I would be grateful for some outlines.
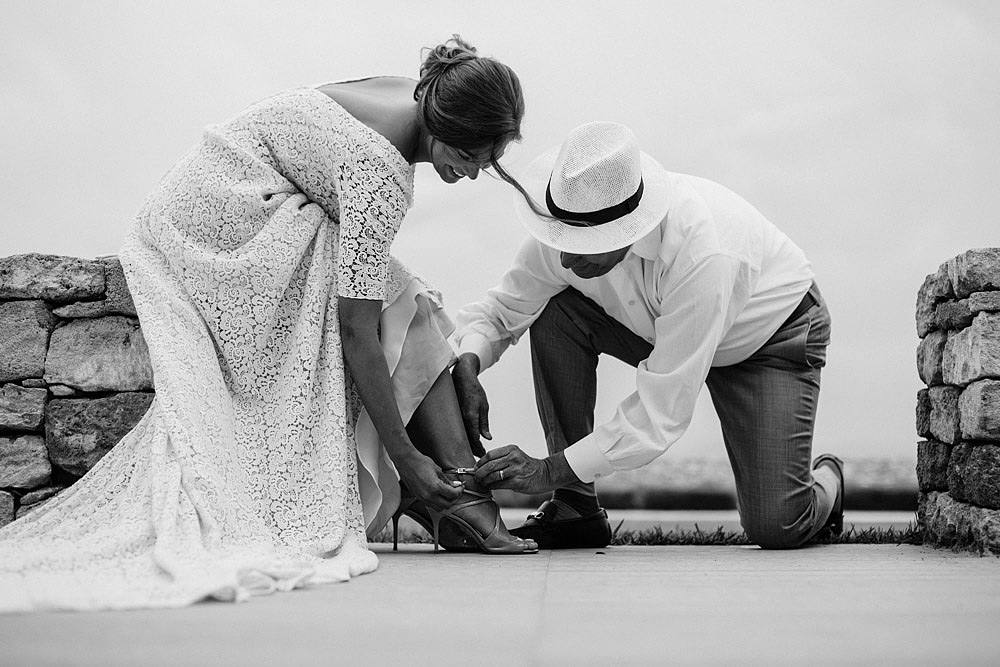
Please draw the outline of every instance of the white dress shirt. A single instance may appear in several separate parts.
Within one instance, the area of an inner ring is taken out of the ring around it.
[[[459,311],[456,336],[460,353],[473,352],[480,358],[483,371],[526,331],[552,297],[570,285],[597,303],[611,316],[653,345],[652,354],[637,366],[636,390],[622,401],[613,418],[565,450],[567,461],[579,479],[588,482],[618,470],[639,468],[659,456],[684,433],[691,420],[697,396],[711,367],[740,363],[760,348],[792,313],[811,285],[814,273],[802,251],[748,202],[723,186],[703,178],[673,173],[669,174],[670,208],[657,228],[634,243],[622,262],[602,277],[583,279],[561,266],[559,252],[529,237],[498,286],[488,292],[486,298]]]

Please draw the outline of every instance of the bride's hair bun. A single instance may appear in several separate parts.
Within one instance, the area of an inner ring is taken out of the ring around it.
[[[420,77],[413,94],[418,106],[420,120],[431,136],[451,147],[466,151],[496,165],[496,160],[509,142],[520,139],[520,125],[524,111],[524,102],[519,80],[511,68],[492,58],[479,56],[476,49],[457,35],[428,51],[420,69]]]
[[[427,88],[434,85],[443,74],[455,65],[474,60],[478,57],[476,49],[456,34],[451,39],[428,50],[420,69],[420,78],[414,94],[415,99],[419,99],[420,94]]]

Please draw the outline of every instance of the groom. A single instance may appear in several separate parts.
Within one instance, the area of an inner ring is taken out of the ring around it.
[[[489,451],[477,464],[476,478],[488,486],[528,493],[554,492],[513,534],[536,540],[542,548],[603,547],[612,535],[606,513],[600,506],[593,481],[618,471],[639,468],[664,453],[687,429],[701,385],[707,385],[717,411],[735,478],[740,519],[748,538],[765,548],[798,547],[821,531],[839,533],[843,525],[843,463],[828,454],[811,461],[812,434],[830,326],[829,313],[813,279],[811,266],[800,249],[744,199],[712,181],[667,171],[639,149],[632,131],[616,123],[594,122],[575,129],[560,147],[534,160],[522,182],[530,198],[516,198],[516,209],[531,235],[500,282],[482,301],[464,307],[458,317],[459,360],[452,371],[471,441],[489,436],[486,395],[477,377],[529,329],[536,400],[550,456],[539,461],[512,444]],[[600,354],[609,354],[637,368],[635,391],[623,399],[611,421],[594,427],[597,364]]]

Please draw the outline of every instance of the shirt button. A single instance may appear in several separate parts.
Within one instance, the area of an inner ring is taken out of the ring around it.
[[[654,342],[654,338],[652,337],[646,337],[647,342],[652,343]]]
[[[628,301],[628,305],[633,306],[637,303],[636,302],[633,298]]]
[[[602,475],[599,473],[597,473],[594,475],[595,479],[600,478]]]

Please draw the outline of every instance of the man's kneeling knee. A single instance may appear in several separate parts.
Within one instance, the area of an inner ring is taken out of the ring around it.
[[[754,525],[744,523],[744,530],[749,540],[764,549],[791,549],[803,546],[810,536],[808,531],[796,526],[783,526],[776,522],[771,524],[761,523]]]

